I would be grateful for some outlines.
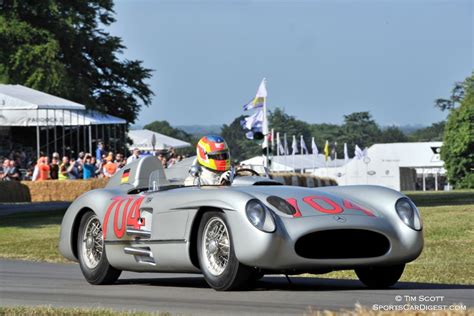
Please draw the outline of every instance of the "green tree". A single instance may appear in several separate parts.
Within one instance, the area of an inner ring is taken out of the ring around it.
[[[34,0],[3,0],[0,15],[0,83],[21,84],[84,104],[90,109],[94,109],[126,119],[130,123],[134,122],[142,105],[149,105],[153,94],[145,80],[151,77],[151,70],[143,67],[141,61],[123,59],[120,55],[125,48],[120,39],[107,33],[101,26],[108,26],[115,21],[112,0],[71,1],[63,0],[38,1]]]
[[[459,106],[451,108],[446,125],[445,130],[443,145],[441,149],[441,157],[445,162],[449,181],[457,188],[474,188],[474,71],[471,76],[466,79],[463,83],[463,88],[464,94]]]
[[[242,115],[234,120],[230,125],[224,124],[222,128],[221,136],[225,139],[230,149],[232,160],[236,160],[240,161],[262,154],[261,142],[247,139],[245,135],[246,131],[241,127],[240,122],[246,117]]]
[[[416,130],[410,134],[408,136],[409,141],[416,142],[440,141],[444,140],[443,139],[444,132],[445,126],[445,121],[441,121],[439,122],[433,123],[432,125],[427,127]]]
[[[356,112],[348,115],[344,115],[344,123],[341,127],[341,132],[342,134],[340,138],[340,143],[347,143],[349,148],[354,148],[356,144],[361,148],[368,147],[377,142],[379,137],[381,133],[381,130],[373,119],[369,112]]]
[[[407,142],[408,138],[399,127],[395,126],[390,126],[383,129],[378,137],[376,142],[381,143],[388,143]]]

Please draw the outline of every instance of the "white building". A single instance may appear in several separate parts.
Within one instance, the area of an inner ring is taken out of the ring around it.
[[[421,142],[419,143],[403,143],[375,144],[368,149],[367,156],[363,159],[352,159],[346,164],[339,167],[319,168],[314,170],[314,175],[326,176],[335,178],[340,185],[362,184],[381,185],[397,190],[403,191],[412,190],[436,190],[444,188],[446,182],[444,163],[440,158],[440,149],[443,142]]]

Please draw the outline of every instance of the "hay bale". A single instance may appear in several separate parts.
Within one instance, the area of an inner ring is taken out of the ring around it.
[[[30,197],[30,201],[34,202],[59,201],[72,201],[84,193],[91,190],[105,187],[108,179],[91,179],[89,180],[62,180],[30,181],[22,181],[22,184],[29,189]]]
[[[31,196],[29,188],[20,182],[18,181],[0,181],[0,203],[23,202],[31,202]]]

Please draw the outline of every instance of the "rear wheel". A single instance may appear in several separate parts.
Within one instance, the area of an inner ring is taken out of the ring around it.
[[[220,212],[208,212],[203,215],[199,228],[197,245],[199,262],[202,272],[207,283],[216,290],[223,291],[240,289],[250,284],[249,280],[251,276],[252,270],[238,261],[234,252],[232,236],[227,223],[225,214]]]
[[[404,271],[405,263],[400,265],[388,266],[384,266],[366,267],[355,269],[355,272],[361,282],[370,288],[387,288],[397,283]]]
[[[115,282],[121,274],[121,270],[116,269],[110,265],[106,257],[101,224],[96,214],[89,210],[82,218],[79,226],[77,242],[78,257],[81,270],[85,278],[89,283],[98,285],[101,284],[111,284]]]

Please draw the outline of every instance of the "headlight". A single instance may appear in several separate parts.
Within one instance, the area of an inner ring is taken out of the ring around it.
[[[283,199],[279,197],[275,196],[271,196],[267,198],[267,202],[283,213],[293,216],[297,213],[297,211],[290,203]]]
[[[276,226],[273,217],[268,208],[259,201],[255,199],[249,201],[246,206],[246,214],[249,221],[257,228],[265,232],[271,232],[275,231]]]
[[[421,219],[418,210],[411,200],[407,198],[402,198],[397,201],[395,206],[397,213],[400,218],[406,225],[415,230],[421,230],[422,226]]]

